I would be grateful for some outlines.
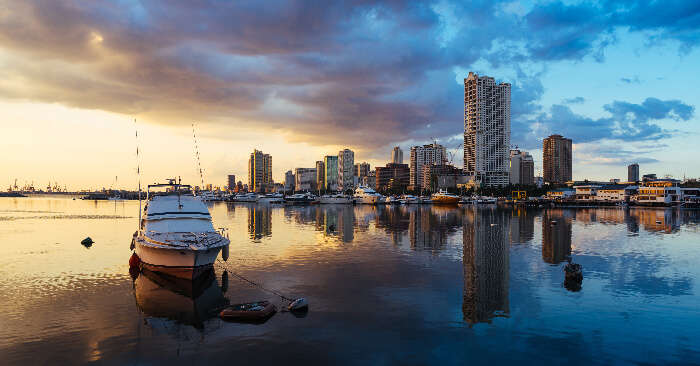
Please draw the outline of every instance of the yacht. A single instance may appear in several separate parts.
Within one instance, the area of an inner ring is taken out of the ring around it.
[[[413,204],[417,204],[421,203],[421,199],[418,197],[411,195],[403,195],[400,201],[402,202],[400,203]]]
[[[285,204],[294,205],[306,205],[315,203],[319,202],[313,194],[306,192],[308,193],[301,193],[295,194],[285,197]]]
[[[354,195],[354,199],[356,203],[367,204],[376,204],[383,201],[384,197],[380,194],[375,191],[371,188],[366,186],[359,186],[356,190]]]
[[[353,203],[353,198],[349,196],[347,196],[340,194],[331,194],[329,195],[324,195],[320,197],[320,203],[323,204],[348,204]]]
[[[254,193],[247,193],[243,194],[240,194],[236,195],[233,199],[233,201],[238,202],[256,202],[257,198],[256,194]]]
[[[132,246],[142,266],[180,278],[193,279],[212,267],[220,251],[224,249],[224,259],[228,258],[228,247],[230,242],[223,232],[214,229],[210,213],[201,198],[191,193],[191,186],[175,183],[175,179],[170,179],[169,183],[148,185],[147,202],[144,208],[138,231],[134,233]],[[163,189],[167,192],[151,193],[151,189]]]
[[[431,198],[432,202],[436,204],[456,204],[460,201],[460,197],[456,195],[452,194],[449,193],[443,190],[440,190],[439,192],[432,195]]]
[[[262,196],[257,197],[257,198],[256,202],[260,204],[283,204],[285,201],[283,194],[279,193],[275,193],[273,194],[266,194]]]

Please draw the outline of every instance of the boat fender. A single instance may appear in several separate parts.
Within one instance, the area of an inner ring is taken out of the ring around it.
[[[288,310],[293,311],[297,311],[308,310],[308,303],[306,299],[304,298],[298,298],[289,304],[288,309]]]
[[[224,261],[227,261],[229,257],[229,245],[225,245],[222,250],[222,257]]]
[[[129,260],[129,264],[130,268],[135,268],[139,266],[141,262],[140,258],[139,257],[136,253],[133,253]]]

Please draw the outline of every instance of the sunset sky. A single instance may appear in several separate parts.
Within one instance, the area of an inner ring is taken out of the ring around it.
[[[44,188],[49,181],[75,189],[114,186],[132,189],[136,186],[135,127],[139,130],[142,170],[145,183],[178,175],[193,183],[198,183],[191,125],[195,121],[206,182],[224,186],[227,173],[246,182],[248,156],[255,147],[272,155],[274,180],[282,182],[284,171],[298,167],[314,167],[314,162],[345,147],[355,150],[355,160],[385,165],[395,144],[402,147],[406,159],[411,145],[429,143],[432,137],[456,153],[454,163],[462,167],[462,150],[455,150],[463,135],[463,80],[471,70],[512,84],[512,144],[531,152],[540,172],[542,138],[555,133],[574,139],[574,179],[626,178],[626,164],[639,161],[641,173],[700,177],[700,127],[697,106],[700,101],[700,5],[698,1],[563,1],[532,2],[362,1],[337,3],[257,1],[0,1],[0,190],[5,190],[15,179]]]

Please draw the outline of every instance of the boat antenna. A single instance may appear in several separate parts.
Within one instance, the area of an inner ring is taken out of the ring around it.
[[[195,123],[192,123],[193,136],[195,148],[196,157],[197,161],[197,167],[199,172],[201,183],[201,189],[204,190],[204,186],[203,173],[202,168],[201,170],[200,156],[198,148],[198,144],[195,131]]]
[[[142,208],[141,193],[141,186],[140,163],[139,154],[138,135],[138,131],[136,121],[136,119],[134,119],[135,132],[136,140],[136,153],[137,167],[138,185],[138,189],[139,211],[139,229],[140,231],[141,223]]]

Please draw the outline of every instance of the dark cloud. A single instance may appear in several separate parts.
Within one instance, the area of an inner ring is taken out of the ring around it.
[[[607,2],[567,5],[557,1],[531,7],[524,17],[504,10],[504,3],[485,1],[453,4],[429,1],[355,1],[318,4],[305,1],[172,2],[168,1],[77,2],[72,0],[7,2],[0,0],[0,45],[4,52],[0,97],[28,99],[128,114],[158,123],[188,125],[194,119],[234,134],[241,125],[287,132],[293,138],[315,144],[347,144],[370,151],[394,142],[452,136],[462,132],[463,89],[455,79],[454,68],[469,69],[479,60],[493,67],[516,68],[512,99],[514,141],[534,139],[537,132],[528,123],[536,114],[544,118],[544,127],[560,128],[587,142],[601,137],[599,131],[586,131],[586,125],[614,132],[619,139],[654,139],[668,134],[653,123],[655,112],[684,121],[693,108],[682,104],[655,105],[653,99],[639,106],[612,103],[607,110],[613,117],[596,120],[572,113],[566,106],[558,105],[543,115],[540,101],[544,91],[540,73],[528,74],[513,65],[592,57],[601,61],[606,47],[615,42],[614,31],[619,28],[653,33],[652,40],[677,40],[685,50],[698,46],[699,12],[696,2],[624,4]],[[555,118],[570,121],[572,125],[559,125]]]
[[[579,96],[577,97],[564,99],[563,102],[563,104],[581,104],[585,102],[585,98]]]

